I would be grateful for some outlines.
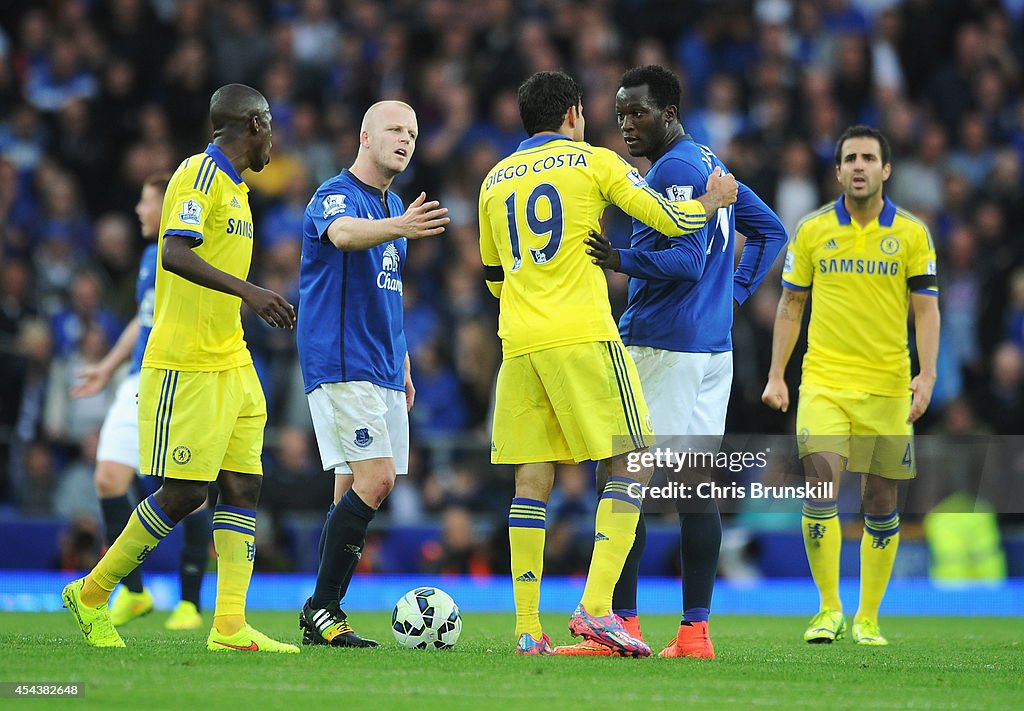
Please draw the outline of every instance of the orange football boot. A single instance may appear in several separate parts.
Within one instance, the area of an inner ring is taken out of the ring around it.
[[[659,653],[658,657],[667,658],[684,657],[706,659],[715,659],[715,653],[709,633],[708,621],[680,625],[675,639],[667,645],[663,651]]]

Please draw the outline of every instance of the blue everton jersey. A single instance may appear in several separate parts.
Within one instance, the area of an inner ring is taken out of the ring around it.
[[[347,169],[321,185],[307,206],[303,220],[303,238],[297,332],[298,352],[306,393],[327,382],[367,381],[389,389],[404,390],[404,361],[407,349],[404,333],[401,266],[406,257],[406,238],[399,238],[365,250],[345,251],[336,248],[327,238],[328,225],[342,217],[380,219],[403,214],[405,208],[400,198],[390,192],[383,192],[360,181]]]
[[[147,343],[154,323],[155,291],[158,245],[154,243],[146,247],[141,259],[137,282],[136,296],[138,304],[139,334],[132,355],[130,373],[140,372]]]
[[[630,248],[619,251],[622,272],[630,276],[627,307],[618,325],[624,343],[682,352],[722,352],[732,350],[733,301],[742,304],[758,287],[787,241],[786,231],[775,213],[752,191],[740,182],[737,203],[721,210],[701,231],[673,239],[634,219]],[[728,170],[709,148],[684,135],[652,165],[646,176],[647,185],[670,200],[694,199],[704,193],[708,178],[716,167]],[[734,244],[737,230],[747,238],[738,266],[734,268]]]

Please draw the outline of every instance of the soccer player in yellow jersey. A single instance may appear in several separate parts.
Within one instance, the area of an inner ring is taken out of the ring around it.
[[[539,621],[539,591],[543,560],[546,508],[557,462],[607,460],[609,476],[598,506],[594,550],[583,598],[569,622],[570,631],[630,656],[648,656],[649,646],[628,634],[610,608],[613,589],[634,539],[642,498],[641,487],[652,473],[627,457],[654,442],[651,422],[634,363],[623,346],[609,305],[605,275],[588,254],[585,243],[589,230],[598,230],[602,211],[611,203],[669,236],[678,236],[701,229],[711,213],[736,201],[736,179],[715,170],[701,199],[672,203],[648,188],[640,174],[612,151],[583,142],[585,124],[580,87],[563,72],[539,72],[519,88],[519,109],[528,139],[489,172],[481,187],[479,202],[480,248],[489,289],[500,299],[499,334],[503,343],[503,362],[497,379],[491,462],[516,465],[516,492],[508,517],[519,654],[553,654],[553,648]]]
[[[261,456],[266,415],[266,403],[241,329],[240,306],[244,303],[273,327],[293,328],[295,309],[280,295],[246,282],[252,255],[253,228],[247,188],[240,174],[246,169],[259,172],[270,161],[271,117],[268,101],[254,88],[232,83],[215,91],[209,105],[215,140],[204,151],[185,160],[174,173],[166,190],[160,224],[154,323],[143,360],[139,389],[140,471],[163,479],[161,489],[139,504],[120,536],[89,575],[66,586],[61,596],[91,646],[125,647],[112,624],[106,602],[118,581],[140,564],[177,523],[207,500],[209,482],[217,481],[221,495],[213,516],[213,536],[218,559],[218,584],[214,622],[207,641],[207,649],[297,653],[298,647],[272,640],[245,622],[245,599],[255,556],[255,512],[262,476]]]
[[[170,180],[170,173],[153,174],[145,180],[136,209],[143,238],[152,242],[144,251],[140,264],[137,288],[138,313],[126,327],[116,343],[99,363],[83,368],[79,374],[80,380],[71,391],[72,398],[89,396],[103,391],[125,359],[132,359],[129,373],[118,387],[114,402],[100,430],[94,479],[100,502],[107,545],[112,545],[134,513],[128,494],[139,467],[138,386],[143,358],[153,324],[159,227],[165,190]],[[200,611],[200,587],[207,565],[211,527],[210,513],[205,506],[186,517],[183,523],[184,544],[181,553],[180,582],[181,600],[164,625],[168,629],[199,629],[203,623]],[[111,621],[117,627],[151,612],[155,608],[149,589],[144,587],[140,569],[136,568],[121,579],[123,588],[111,603]]]
[[[808,480],[832,483],[836,493],[841,469],[862,474],[863,535],[861,543],[861,593],[851,635],[859,645],[886,645],[878,625],[878,612],[892,569],[899,541],[897,482],[915,477],[912,425],[927,409],[935,383],[940,324],[935,250],[925,224],[884,197],[883,186],[891,171],[889,144],[875,128],[859,125],[847,129],[838,140],[835,152],[836,176],[844,191],[838,200],[803,218],[790,244],[783,273],[783,292],[776,315],[770,372],[762,400],[772,408],[786,412],[790,400],[783,373],[798,337],[807,295],[814,294],[797,416],[798,448]],[[802,528],[809,563],[820,597],[820,608],[803,636],[808,643],[829,643],[844,636],[846,625],[838,590],[841,532],[835,497],[821,496],[804,502]],[[908,305],[913,308],[920,373],[911,380],[907,325]]]

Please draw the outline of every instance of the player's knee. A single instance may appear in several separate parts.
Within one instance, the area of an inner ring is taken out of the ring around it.
[[[94,476],[94,484],[99,498],[110,498],[122,496],[128,492],[134,472],[128,467],[120,467],[103,461],[97,466]]]
[[[230,472],[223,472],[217,481],[220,488],[220,499],[224,504],[250,509],[255,509],[257,505],[263,477],[253,475]]]
[[[889,514],[896,508],[894,500],[890,502],[889,500],[883,497],[878,497],[871,499],[865,497],[863,503],[863,509],[865,514],[872,516],[885,516]]]
[[[808,480],[817,481],[832,481],[836,473],[840,471],[842,467],[839,455],[832,453],[821,452],[823,453],[811,453],[803,457],[802,462],[805,476]]]
[[[167,480],[161,488],[155,495],[157,502],[166,514],[175,522],[179,521],[197,509],[206,499],[208,485],[204,482],[196,482],[176,480]]]
[[[642,484],[647,484],[653,476],[654,470],[651,460],[647,455],[649,451],[645,449],[616,455],[603,462],[608,476],[623,477],[638,481]]]
[[[357,462],[353,464],[352,490],[368,505],[375,509],[378,508],[394,487],[397,472],[391,459],[381,459],[363,462]]]
[[[896,509],[898,489],[896,481],[873,475],[867,475],[863,490],[862,503],[865,514],[876,516],[884,516]]]
[[[528,498],[545,502],[549,499],[553,485],[554,477],[554,465],[549,463],[541,464],[524,464],[516,466],[515,475],[515,497],[520,498]]]
[[[182,509],[186,512],[185,515],[192,513],[201,506],[206,499],[205,493],[202,489],[194,488],[184,491],[181,499],[182,505]]]
[[[381,474],[372,482],[368,493],[371,499],[368,503],[377,509],[394,488],[395,480],[394,474]]]

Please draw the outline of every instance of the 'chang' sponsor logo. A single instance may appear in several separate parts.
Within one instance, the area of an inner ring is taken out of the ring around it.
[[[377,286],[379,288],[396,292],[401,295],[403,292],[400,270],[400,256],[398,250],[393,243],[389,243],[385,249],[382,258],[382,262],[381,269],[377,276]]]

